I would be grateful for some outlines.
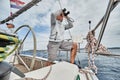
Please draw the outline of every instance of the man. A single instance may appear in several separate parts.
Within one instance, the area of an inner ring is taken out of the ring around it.
[[[65,9],[63,10],[59,10],[54,13],[51,14],[51,30],[49,40],[48,47],[47,45],[48,49],[48,59],[50,62],[46,65],[49,65],[55,60],[57,56],[57,52],[59,49],[60,47],[60,49],[71,50],[70,61],[72,63],[74,63],[77,49],[77,43],[72,42],[64,41],[64,36],[63,38],[64,34],[64,31],[73,27],[73,26],[72,22],[73,23],[67,15],[68,13],[65,14],[64,11],[65,13]],[[63,18],[66,18],[68,23],[69,24],[64,25],[62,24]]]

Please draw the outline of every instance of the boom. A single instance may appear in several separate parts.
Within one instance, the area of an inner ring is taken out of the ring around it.
[[[5,19],[1,21],[0,20],[0,24],[4,24],[4,23],[9,21],[13,19],[21,14],[35,5],[42,0],[33,0],[27,4],[22,8],[18,11],[13,14],[13,15],[8,17]]]

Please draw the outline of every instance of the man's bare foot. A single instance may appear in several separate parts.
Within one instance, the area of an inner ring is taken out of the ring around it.
[[[49,62],[49,60],[46,64],[46,66],[49,66],[53,64],[53,62]]]

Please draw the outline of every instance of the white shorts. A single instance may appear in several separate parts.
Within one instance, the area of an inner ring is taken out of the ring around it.
[[[59,49],[70,50],[72,49],[73,42],[64,41],[58,42],[49,41],[47,48],[48,54],[48,60],[52,62],[57,58],[57,52]]]

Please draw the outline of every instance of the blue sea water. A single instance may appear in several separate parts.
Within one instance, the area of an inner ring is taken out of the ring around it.
[[[107,57],[109,56],[104,56],[98,55],[97,57],[96,55],[95,62],[95,63],[98,68],[98,72],[97,76],[99,79],[100,80],[120,80],[120,57],[111,56]],[[88,61],[87,52],[86,54],[84,50],[81,50],[81,52],[77,54],[76,60],[75,60],[78,65],[78,60],[80,60],[80,64],[82,68],[86,66],[88,66]],[[64,60],[68,61],[69,60],[69,56],[68,58],[66,52],[62,51],[61,51],[60,55],[58,52],[58,55],[57,60]],[[48,54],[47,55],[47,51],[43,50],[38,51],[40,50],[37,51],[37,56],[41,56],[42,57],[47,58]],[[120,54],[120,49],[109,49],[110,52],[114,54]],[[32,55],[32,51],[26,51],[22,54]]]

